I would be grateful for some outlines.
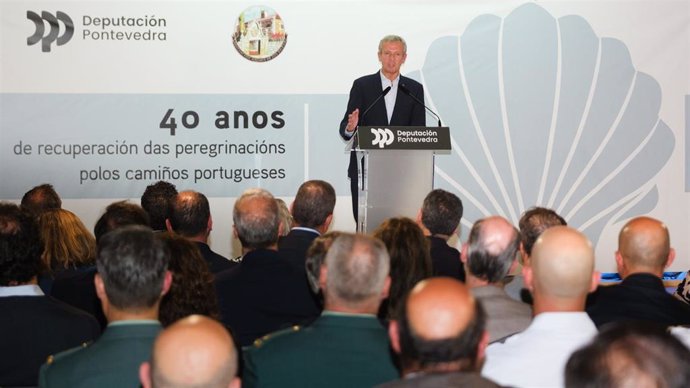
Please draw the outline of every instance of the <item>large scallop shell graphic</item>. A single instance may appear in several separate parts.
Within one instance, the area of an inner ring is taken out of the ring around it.
[[[566,16],[556,19],[539,5],[529,3],[516,8],[505,18],[483,14],[472,21],[461,36],[449,36],[436,39],[429,49],[422,69],[409,75],[425,85],[427,103],[438,111],[444,124],[451,128],[453,150],[450,154],[436,159],[436,186],[453,191],[461,196],[466,209],[463,223],[470,225],[476,219],[495,214],[503,215],[516,223],[523,210],[536,205],[553,208],[566,218],[569,224],[583,231],[596,243],[606,224],[649,212],[657,205],[658,193],[654,179],[670,158],[675,142],[673,131],[658,117],[662,96],[658,83],[650,76],[635,69],[627,47],[619,40],[597,36],[586,20],[579,16]]]

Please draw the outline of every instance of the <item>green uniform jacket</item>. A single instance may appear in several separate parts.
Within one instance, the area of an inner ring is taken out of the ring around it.
[[[108,326],[100,338],[88,347],[69,350],[58,354],[48,363],[41,367],[38,386],[48,388],[68,387],[72,388],[87,387],[107,388],[111,387],[124,388],[140,386],[138,375],[139,366],[144,361],[149,360],[153,343],[162,326],[156,321],[137,321],[135,322],[119,322]]]
[[[399,374],[393,363],[386,330],[374,316],[338,314],[325,312],[311,326],[301,329],[297,327],[269,335],[255,342],[254,346],[245,349],[245,368],[243,378],[243,388],[262,387],[326,387],[330,388],[343,387],[368,387],[399,378]]]

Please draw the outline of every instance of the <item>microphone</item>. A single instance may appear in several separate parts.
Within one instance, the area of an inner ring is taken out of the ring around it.
[[[367,108],[360,116],[358,126],[361,125],[365,116],[377,103],[377,102],[389,93],[391,89],[391,86],[387,86],[381,93]]]
[[[414,101],[421,105],[429,112],[438,119],[438,127],[442,127],[441,121],[439,116],[433,111],[428,107],[409,90],[404,83],[400,83],[398,87],[401,90],[406,94],[411,97]]]

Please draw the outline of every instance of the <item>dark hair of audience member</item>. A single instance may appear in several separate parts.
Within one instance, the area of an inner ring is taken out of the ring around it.
[[[37,224],[32,214],[21,209],[15,204],[0,202],[0,286],[13,286],[27,283],[41,271],[41,254],[43,247]]]
[[[463,208],[462,201],[453,193],[440,189],[434,189],[425,197],[422,207],[422,223],[429,231],[433,235],[437,234],[446,236],[450,236],[458,227],[463,214]]]
[[[91,266],[95,264],[96,250],[96,241],[94,237],[75,214],[65,209],[52,209],[39,214],[38,221],[44,247],[42,258],[45,267],[54,270]]]
[[[102,236],[109,232],[121,227],[129,225],[135,225],[150,226],[150,220],[148,215],[144,209],[140,206],[123,200],[115,202],[106,207],[104,214],[99,218],[94,227],[94,235],[98,244]]]
[[[311,289],[315,294],[319,294],[320,290],[319,279],[321,267],[325,262],[325,258],[329,248],[335,239],[339,237],[342,233],[337,231],[333,231],[325,234],[314,239],[306,253],[305,268]]]
[[[174,184],[164,181],[159,181],[151,185],[147,186],[140,199],[142,208],[146,211],[150,218],[151,226],[154,230],[159,231],[166,230],[166,219],[170,218],[170,210],[171,204],[178,192]]]
[[[174,233],[164,232],[156,235],[168,248],[170,252],[170,257],[168,269],[172,272],[173,281],[168,292],[162,299],[159,314],[159,320],[163,326],[167,326],[184,317],[194,314],[204,315],[217,320],[219,316],[218,304],[213,282],[213,276],[201,254],[200,250],[196,244]]]
[[[468,371],[475,372],[479,370],[480,366],[478,350],[486,325],[487,315],[480,302],[476,300],[474,316],[463,331],[456,336],[437,340],[428,340],[419,336],[410,325],[406,303],[400,303],[399,322],[399,336],[402,360],[402,364],[417,363],[421,369],[447,363],[459,363],[457,371]]]
[[[209,202],[206,196],[202,193],[190,191],[184,191],[177,196],[172,202],[170,214],[170,223],[174,231],[179,234],[186,237],[193,237],[205,232],[208,226],[208,222],[211,215]]]
[[[170,256],[168,248],[163,242],[155,237],[155,233],[148,227],[137,225],[130,225],[121,227],[103,235],[98,244],[98,252],[96,261],[98,273],[103,280],[106,293],[111,304],[118,309],[127,310],[153,307],[160,298],[164,280]]]
[[[334,188],[327,182],[320,180],[311,180],[301,185],[298,191],[292,206],[292,215],[296,223],[303,227],[311,228],[315,228],[323,224],[332,212],[336,201],[336,196]]]
[[[280,221],[282,225],[282,228],[280,236],[284,236],[288,235],[290,231],[293,226],[293,219],[288,208],[286,202],[279,198],[276,198],[276,202],[278,206],[279,210],[279,215]]]
[[[624,388],[628,387],[645,388],[659,387],[670,388],[685,388],[690,386],[690,350],[664,327],[646,323],[627,323],[607,324],[592,341],[572,354],[565,367],[565,387],[570,388]]]
[[[395,315],[398,311],[398,306],[403,300],[407,293],[420,281],[432,275],[429,243],[421,229],[412,219],[404,218],[391,218],[384,221],[373,233],[373,237],[380,239],[386,245],[390,258],[390,270],[391,284],[388,297],[381,306],[378,317],[392,319],[396,319]]]
[[[60,197],[51,184],[46,183],[34,187],[23,195],[21,202],[21,208],[34,214],[38,214],[42,211],[61,208],[62,202]]]
[[[520,238],[523,248],[528,255],[531,255],[533,246],[539,236],[547,229],[554,226],[567,226],[565,219],[556,213],[554,210],[541,207],[533,207],[526,211],[520,218],[519,223]]]

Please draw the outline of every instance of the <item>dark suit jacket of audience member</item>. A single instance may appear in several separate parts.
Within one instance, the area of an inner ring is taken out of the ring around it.
[[[609,322],[626,321],[645,321],[661,324],[665,326],[676,325],[690,325],[690,306],[676,299],[666,292],[661,279],[651,274],[638,273],[630,275],[617,285],[601,286],[595,292],[588,297],[587,312],[598,328]]]
[[[463,372],[440,372],[436,373],[423,373],[409,378],[405,378],[393,381],[378,386],[375,388],[436,388],[440,387],[471,388],[500,388],[501,386],[477,373]]]
[[[282,256],[286,258],[297,270],[305,271],[306,253],[311,244],[319,235],[319,233],[301,229],[292,229],[286,236],[282,236],[279,241],[278,250]]]
[[[216,277],[216,285],[222,322],[230,328],[241,346],[249,345],[257,338],[269,333],[294,324],[302,324],[311,322],[320,314],[320,310],[312,297],[304,276],[293,268],[276,250],[259,249],[250,252],[245,255],[241,264],[232,269],[221,272]]]
[[[107,320],[104,315],[100,301],[96,293],[94,282],[94,278],[97,271],[95,266],[90,269],[64,277],[56,278],[51,289],[51,296],[92,315],[97,319],[103,330],[107,325]]]
[[[199,248],[201,254],[208,265],[209,269],[211,273],[216,274],[220,272],[234,267],[237,263],[230,261],[224,257],[214,252],[210,249],[209,245],[202,242],[195,242]]]
[[[438,237],[430,236],[428,237],[430,244],[430,253],[432,261],[432,268],[434,276],[446,276],[455,278],[463,282],[465,281],[465,273],[463,264],[460,258],[460,252],[456,249],[448,245],[444,239]]]
[[[9,297],[0,297],[0,386],[37,386],[39,369],[49,356],[94,340],[101,334],[98,322],[91,316],[84,312],[48,296],[13,296]]]

